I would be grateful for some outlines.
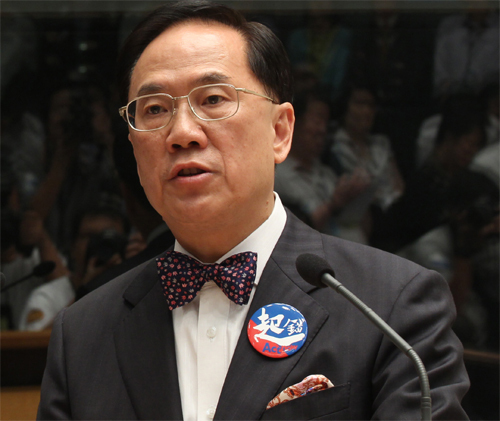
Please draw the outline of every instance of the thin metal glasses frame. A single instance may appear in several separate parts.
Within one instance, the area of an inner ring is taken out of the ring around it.
[[[169,97],[174,102],[181,99],[186,98],[189,106],[194,115],[199,119],[203,121],[217,121],[227,119],[235,115],[239,109],[239,92],[255,95],[266,99],[277,105],[277,101],[267,96],[245,88],[237,88],[230,84],[211,84],[199,86],[194,88],[186,95],[175,97],[165,93],[156,93],[144,95],[135,98],[126,105],[119,108],[119,114],[128,124],[133,130],[141,132],[147,132],[159,130],[167,126],[170,122],[178,109],[174,106],[171,116],[167,123],[160,127],[152,129],[137,129],[130,122],[128,110],[129,106],[135,101],[141,99],[160,95]],[[238,103],[234,113],[223,117],[212,119],[200,117],[196,112],[189,99],[189,97],[194,91],[209,87],[216,87],[219,86],[225,86],[233,88],[236,91]]]

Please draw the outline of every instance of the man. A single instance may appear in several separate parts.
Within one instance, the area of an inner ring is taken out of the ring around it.
[[[176,236],[174,249],[206,263],[223,263],[200,271],[222,271],[228,257],[246,251],[244,265],[257,261],[252,292],[247,304],[236,304],[210,279],[192,301],[184,304],[182,280],[164,270],[166,263],[189,259],[170,251],[137,267],[90,294],[59,315],[53,329],[38,415],[39,419],[274,419],[419,418],[419,384],[411,363],[346,301],[332,291],[318,290],[301,279],[295,268],[295,258],[306,251],[325,257],[335,266],[338,278],[363,299],[413,345],[425,363],[433,390],[434,418],[467,418],[459,404],[469,385],[461,358],[462,347],[450,329],[453,318],[451,298],[443,280],[433,273],[388,254],[319,234],[285,211],[273,190],[274,166],[285,159],[290,148],[294,121],[287,59],[280,41],[263,25],[246,23],[235,11],[203,2],[183,2],[161,8],[144,20],[129,37],[119,64],[125,106],[121,112],[128,120],[140,177],[149,200]],[[303,346],[287,358],[270,358],[253,348],[245,331],[251,316],[257,312],[265,322],[265,305],[281,302],[298,310],[308,323],[308,333]],[[266,409],[270,402],[284,389],[318,373],[328,378],[334,387]],[[188,262],[194,272],[198,265],[193,258]]]

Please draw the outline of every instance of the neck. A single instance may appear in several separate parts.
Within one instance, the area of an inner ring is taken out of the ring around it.
[[[355,128],[347,125],[345,129],[348,134],[350,139],[357,145],[359,146],[363,146],[366,144],[367,134],[368,133],[360,131]]]
[[[203,263],[214,263],[244,240],[265,222],[272,212],[274,207],[274,196],[273,199],[266,202],[263,208],[263,212],[259,212],[260,217],[248,218],[248,213],[242,212],[242,217],[238,219],[233,218],[231,220],[225,215],[217,221],[210,221],[207,223],[198,223],[200,222],[175,224],[171,222],[168,224],[172,231],[176,239],[182,247]]]

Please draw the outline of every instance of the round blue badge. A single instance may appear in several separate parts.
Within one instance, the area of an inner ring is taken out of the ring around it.
[[[306,320],[302,314],[295,308],[289,305],[281,303],[272,303],[261,308],[253,314],[247,328],[248,337],[253,347],[262,354],[272,358],[282,358],[290,356],[299,350],[303,345],[307,339],[308,329]]]

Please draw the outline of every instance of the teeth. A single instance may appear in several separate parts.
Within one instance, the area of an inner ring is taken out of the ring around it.
[[[196,168],[185,168],[187,169],[183,169],[179,172],[179,176],[188,176],[200,174],[204,172],[203,170]]]

